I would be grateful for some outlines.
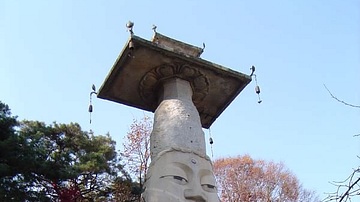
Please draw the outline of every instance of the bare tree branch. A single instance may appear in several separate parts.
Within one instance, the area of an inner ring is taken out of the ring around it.
[[[360,176],[359,178],[358,176],[356,180],[356,175],[360,174],[360,168],[356,169],[355,169],[349,177],[343,181],[339,182],[336,182],[330,183],[337,187],[337,191],[333,193],[329,193],[328,197],[327,197],[321,201],[325,202],[329,202],[331,201],[340,202],[351,201],[351,197],[355,196],[360,195]],[[341,193],[341,190],[344,190],[345,188],[345,192]],[[349,182],[346,184],[347,180]]]
[[[359,105],[355,105],[351,104],[339,99],[331,93],[331,92],[327,87],[325,84],[323,84],[326,89],[333,99],[334,99],[339,102],[351,107],[358,108],[360,108],[360,107]]]
[[[336,201],[336,202],[351,201],[351,197],[358,196],[360,196],[360,175],[360,167],[356,169],[355,169],[349,177],[343,181],[339,182],[336,182],[330,183],[337,187],[337,191],[333,193],[329,193],[328,197],[327,197],[321,201],[325,202]],[[331,96],[332,98],[341,103],[348,106],[356,108],[360,108],[360,106],[351,104],[339,99],[335,96],[330,91],[325,84],[323,84],[325,88]],[[360,134],[357,134],[353,136],[355,137],[360,136]],[[341,192],[342,190],[346,191],[342,193]],[[360,155],[356,157],[360,158]]]
[[[350,196],[349,191],[350,193],[350,191],[360,180],[360,178],[358,178],[355,182],[350,185],[352,186],[349,186],[348,190],[344,193],[339,201],[340,202],[342,202],[344,198]]]

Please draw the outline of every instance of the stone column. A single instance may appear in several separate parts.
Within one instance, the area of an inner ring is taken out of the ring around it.
[[[217,194],[211,161],[206,155],[205,138],[203,133],[199,114],[192,101],[193,92],[189,82],[178,78],[171,78],[163,82],[160,94],[160,103],[155,112],[153,130],[150,139],[152,161],[148,171],[145,183],[145,189],[143,197],[146,202],[175,201],[184,202],[186,201],[215,202],[219,201]]]
[[[189,82],[178,78],[172,78],[174,79],[169,79],[163,83],[163,89],[160,95],[160,103],[154,114],[154,125],[150,140],[151,148],[151,158],[155,159],[159,152],[169,148],[180,148],[190,150],[200,155],[205,156],[206,154],[204,133],[203,132],[198,111],[192,101],[193,92]]]

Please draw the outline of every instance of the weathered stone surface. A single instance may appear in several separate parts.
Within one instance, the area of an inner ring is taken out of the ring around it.
[[[149,169],[145,183],[145,189],[143,197],[146,202],[184,202],[188,201],[211,202],[218,202],[220,201],[217,194],[216,184],[212,169],[212,165],[209,159],[187,150],[173,148],[161,152],[157,158],[153,160]]]
[[[242,74],[198,58],[202,51],[201,49],[169,38],[157,33],[152,42],[147,41],[132,35],[130,39],[117,60],[99,92],[98,97],[150,111],[155,111],[153,130],[150,137],[151,164],[146,177],[143,199],[147,202],[161,202],[165,201],[174,202],[196,201],[201,202],[219,202],[211,161],[206,155],[205,139],[202,127],[208,128],[230,103],[251,80],[250,76]]]
[[[193,101],[200,116],[202,127],[209,128],[216,119],[251,80],[250,76],[240,73],[212,63],[195,56],[199,53],[200,49],[192,46],[181,45],[181,48],[169,48],[172,44],[179,44],[174,42],[159,43],[148,41],[133,35],[125,46],[98,93],[99,98],[110,100],[130,106],[153,112],[155,111],[159,103],[158,88],[164,80],[175,77],[180,78],[189,82],[193,91]]]
[[[201,155],[205,156],[206,154],[204,132],[203,134],[199,115],[192,101],[192,89],[188,81],[175,78],[164,82],[161,95],[162,100],[154,114],[154,123],[152,133],[150,138],[151,158],[153,159],[162,151],[173,147],[191,150]]]
[[[193,46],[192,45],[181,42],[160,34],[159,33],[155,33],[154,38],[153,36],[152,42],[156,44],[160,47],[170,51],[178,53],[189,56],[195,57],[199,57],[203,51],[201,48]]]

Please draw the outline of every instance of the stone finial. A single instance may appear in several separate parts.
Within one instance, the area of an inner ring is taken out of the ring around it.
[[[131,37],[134,33],[133,34],[133,29],[134,23],[131,21],[130,21],[126,24],[126,28],[127,26],[129,33],[130,31]]]

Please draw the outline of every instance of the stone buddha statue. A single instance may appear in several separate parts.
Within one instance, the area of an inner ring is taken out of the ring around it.
[[[220,202],[217,193],[216,182],[213,173],[212,164],[210,160],[206,155],[204,132],[202,130],[199,114],[192,101],[192,89],[189,82],[178,78],[174,78],[164,81],[161,95],[160,96],[161,100],[154,117],[154,125],[150,140],[151,152],[151,157],[152,161],[148,171],[145,183],[145,190],[142,198],[147,202],[185,202],[189,201],[204,202]]]

